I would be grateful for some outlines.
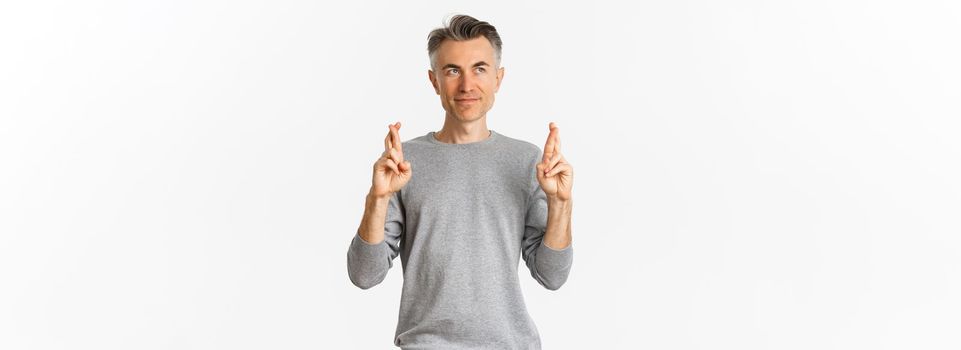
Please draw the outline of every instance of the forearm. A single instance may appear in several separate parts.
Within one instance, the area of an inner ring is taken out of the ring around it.
[[[363,289],[368,289],[380,283],[385,277],[388,270],[391,266],[392,253],[389,245],[384,243],[386,234],[385,229],[389,205],[391,199],[390,195],[380,197],[368,193],[366,199],[364,215],[357,233],[352,240],[347,256],[347,265],[349,278],[355,285]]]
[[[572,239],[571,224],[573,201],[572,199],[563,200],[548,197],[548,214],[546,230],[543,241],[547,247],[558,250],[567,248],[571,243]]]
[[[378,197],[368,192],[365,202],[365,210],[358,232],[361,238],[368,243],[375,244],[382,242],[384,239],[384,231],[388,205],[390,198],[389,196],[382,197]]]

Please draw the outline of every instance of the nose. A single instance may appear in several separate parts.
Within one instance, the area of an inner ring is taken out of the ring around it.
[[[470,73],[466,73],[461,75],[459,90],[460,93],[468,93],[472,92],[475,84],[475,78]]]

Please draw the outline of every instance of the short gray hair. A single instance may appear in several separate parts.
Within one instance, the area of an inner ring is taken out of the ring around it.
[[[494,26],[485,21],[481,21],[467,15],[456,15],[451,17],[445,27],[437,28],[430,32],[428,38],[428,52],[432,68],[434,64],[434,55],[437,50],[445,40],[464,41],[474,39],[482,36],[486,38],[495,50],[496,66],[500,66],[501,56],[502,41]]]

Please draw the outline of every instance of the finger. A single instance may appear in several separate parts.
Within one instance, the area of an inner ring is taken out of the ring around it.
[[[403,163],[404,161],[402,153],[401,153],[395,149],[391,149],[389,152],[390,159],[391,159],[397,164]]]
[[[391,148],[390,141],[390,133],[388,133],[387,136],[385,136],[384,142],[385,152]]]
[[[397,174],[400,174],[400,172],[396,164],[393,160],[389,159],[388,158],[385,162],[385,165],[391,169]]]
[[[555,140],[554,150],[555,154],[560,154],[561,152],[561,142],[559,132],[559,128],[555,127],[554,129],[555,135],[554,134]]]
[[[384,151],[379,158],[375,161],[375,166],[380,167],[387,166],[384,164],[387,160],[391,159],[389,154],[388,151]]]
[[[543,160],[545,163],[552,157],[554,153],[555,133],[554,122],[550,123],[551,130],[546,141],[544,149],[544,155]]]
[[[556,175],[560,173],[567,174],[569,175],[572,174],[572,167],[571,165],[562,163],[563,164],[559,164],[551,170],[546,174],[547,177],[551,177]]]
[[[401,126],[400,122],[395,123],[395,127],[391,129],[391,133],[392,137],[391,141],[395,149],[402,152],[402,142],[399,135],[399,130]]]
[[[555,153],[549,161],[545,169],[553,169],[560,162],[563,157],[560,153]]]

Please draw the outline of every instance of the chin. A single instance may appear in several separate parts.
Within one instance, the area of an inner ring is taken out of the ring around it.
[[[474,121],[478,120],[482,118],[482,114],[473,113],[469,113],[471,114],[462,114],[457,116],[458,119],[462,121]]]
[[[480,119],[484,114],[478,112],[473,110],[467,110],[469,111],[458,112],[453,114],[456,119],[464,122],[473,121]]]

